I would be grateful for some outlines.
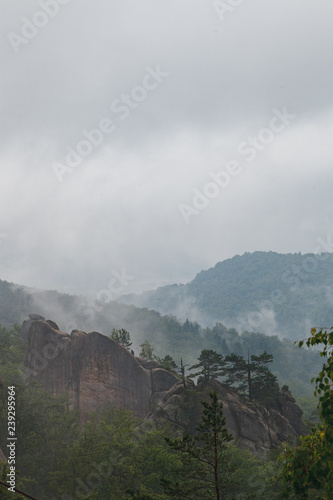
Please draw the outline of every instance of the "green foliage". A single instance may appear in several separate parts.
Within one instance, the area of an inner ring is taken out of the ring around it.
[[[273,355],[269,354],[265,352],[258,356],[251,354],[251,362],[248,354],[248,361],[243,357],[233,353],[225,357],[225,366],[222,373],[227,377],[224,383],[235,387],[242,394],[246,394],[250,400],[255,400],[264,403],[274,403],[278,390],[277,379],[265,364],[273,362]]]
[[[249,392],[248,375],[248,364],[244,357],[235,353],[231,353],[231,354],[225,357],[225,366],[223,371],[223,375],[227,377],[224,381],[225,384],[233,387],[237,389],[241,394],[247,391]]]
[[[190,367],[190,370],[199,369],[196,373],[192,373],[191,376],[194,377],[200,376],[199,380],[207,382],[211,380],[216,379],[223,374],[222,369],[224,365],[223,356],[212,350],[204,349],[198,358],[198,363]]]
[[[20,326],[15,325],[11,328],[7,328],[0,325],[0,378],[3,382],[4,385],[9,384],[11,385],[22,382],[22,376],[24,368],[24,360],[25,346],[21,338]]]
[[[33,300],[31,294],[26,292],[23,288],[8,282],[0,280],[0,323],[8,327],[14,324],[22,322],[31,311],[31,307]]]
[[[324,446],[323,439],[324,435],[323,428],[318,426],[313,429],[311,434],[300,438],[299,445],[295,448],[285,447],[284,453],[281,457],[283,469],[282,476],[284,483],[283,498],[296,498],[300,499],[317,498],[330,500],[332,497],[332,489],[330,492],[330,496],[326,496],[324,492],[326,484],[326,479],[331,473],[329,462],[325,462],[324,458],[327,454]]]
[[[217,431],[219,424],[228,436],[218,401],[204,405],[202,427],[198,426],[198,433],[202,440],[191,438],[194,448],[210,450],[216,433],[218,453],[207,454],[205,464],[181,453],[167,444],[163,436],[167,434],[174,439],[169,429],[156,430],[153,426],[143,423],[128,412],[109,408],[98,415],[91,415],[85,425],[77,413],[69,410],[71,403],[66,396],[55,397],[36,384],[21,385],[21,373],[23,369],[24,346],[21,340],[19,327],[10,329],[0,328],[0,372],[5,384],[12,385],[15,376],[17,408],[17,435],[19,444],[17,486],[21,489],[42,500],[76,500],[83,497],[92,500],[128,500],[132,499],[169,500],[183,497],[167,493],[160,480],[162,475],[172,489],[178,482],[181,487],[190,488],[193,494],[190,498],[203,500],[207,492],[215,492],[214,460],[218,460],[218,480],[227,500],[247,498],[275,498],[265,482],[265,478],[271,474],[271,465],[265,465],[246,452],[238,450],[227,439],[220,441]],[[5,450],[7,430],[6,391],[2,390],[0,394],[0,447]],[[194,390],[184,391],[189,409],[200,405],[199,396]],[[201,486],[197,491],[192,490],[192,480]],[[172,356],[165,356],[164,361],[172,363]],[[148,341],[145,346],[151,347],[150,357],[153,357],[153,349]],[[247,470],[252,471],[249,481]],[[214,410],[209,414],[211,406]]]
[[[197,430],[198,435],[194,438],[187,433],[181,438],[171,439],[166,437],[166,441],[171,448],[179,452],[182,460],[182,466],[178,471],[177,478],[172,480],[164,478],[163,483],[166,491],[173,498],[187,498],[204,500],[213,497],[218,499],[223,498],[221,477],[223,477],[222,458],[221,453],[225,448],[227,443],[233,439],[231,435],[227,431],[225,419],[223,412],[223,404],[218,402],[218,398],[216,392],[210,392],[210,403],[203,401],[203,411],[201,421],[198,423]]]
[[[153,425],[145,425],[128,411],[111,408],[102,411],[99,415],[91,414],[84,426],[78,414],[68,409],[68,400],[64,397],[55,397],[37,384],[32,383],[26,386],[16,386],[16,400],[17,404],[16,419],[18,451],[17,456],[17,487],[41,500],[76,500],[83,497],[92,500],[115,500],[132,498],[128,491],[136,492],[137,498],[146,497],[155,500],[168,500],[160,483],[160,475],[168,473],[177,462],[174,454],[164,440],[166,429],[156,430]],[[6,451],[7,421],[7,393],[3,389],[0,393],[0,448]],[[13,495],[9,498],[17,498]]]
[[[252,454],[249,450],[237,448],[235,444],[229,443],[223,452],[223,460],[225,468],[225,473],[222,479],[222,483],[225,500],[251,500],[262,500],[273,499],[280,500],[281,496],[281,487],[279,483],[275,478],[279,471],[278,463],[272,460],[262,460]]]
[[[8,465],[0,462],[0,496],[1,500],[26,500],[27,497],[15,492],[11,491],[8,490],[8,478],[7,473],[8,475],[10,471]],[[1,483],[5,483],[7,486],[3,484]],[[15,487],[17,488],[17,484]]]
[[[123,328],[119,329],[114,328],[112,331],[110,338],[114,340],[121,345],[126,348],[129,349],[132,344],[129,332]]]
[[[74,440],[78,430],[77,414],[68,410],[68,402],[66,396],[56,397],[35,383],[31,383],[25,386],[15,385],[16,415],[17,459],[17,484],[18,488],[31,494],[37,498],[47,497],[52,498],[54,487],[52,479],[52,472],[60,467]],[[6,450],[7,424],[7,386],[0,391],[0,446],[2,450]]]
[[[275,404],[277,393],[279,388],[277,382],[277,378],[266,365],[267,364],[273,362],[273,355],[265,352],[259,356],[251,355],[251,362],[249,364],[251,379],[251,393],[252,399],[265,403]]]
[[[139,356],[148,361],[150,361],[154,359],[154,353],[153,355],[154,349],[151,345],[148,340],[145,340],[140,346],[141,348],[141,352],[140,350]]]
[[[314,427],[308,436],[301,438],[299,445],[294,449],[286,448],[281,458],[283,466],[282,477],[285,485],[284,494],[287,499],[291,495],[297,498],[319,498],[323,500],[330,500],[333,496],[333,358],[332,354],[333,338],[333,328],[330,332],[321,329],[318,333],[314,327],[311,331],[311,337],[304,341],[299,342],[299,348],[305,344],[309,346],[324,345],[323,349],[319,354],[326,359],[318,376],[313,379],[316,383],[316,393],[320,397],[318,406],[321,420],[321,424]]]
[[[249,450],[240,450],[233,442],[225,426],[222,404],[217,401],[216,393],[211,393],[209,402],[203,402],[204,408],[202,418],[197,427],[197,433],[194,438],[187,434],[180,438],[174,439],[166,438],[167,442],[176,452],[179,459],[162,481],[169,498],[173,500],[184,498],[193,500],[219,498],[226,500],[273,499],[280,500],[280,483],[274,479],[278,473],[278,465],[275,460],[261,460],[253,455]]]
[[[160,483],[160,476],[168,471],[174,463],[174,456],[166,444],[163,437],[165,431],[157,430],[152,426],[146,426],[132,415],[130,411],[118,410],[112,407],[102,412],[98,419],[93,414],[90,420],[86,423],[73,447],[65,458],[62,469],[57,472],[55,477],[60,485],[60,491],[72,498],[81,498],[82,493],[92,500],[112,500],[136,498],[157,500],[167,500]]]
[[[303,411],[303,418],[305,421],[309,421],[311,425],[316,424],[314,423],[319,423],[320,420],[318,406],[318,399],[313,396],[311,397],[296,397],[296,402],[298,405]]]
[[[139,296],[130,296],[130,304],[157,310],[164,314],[171,314],[180,309],[183,303],[192,300],[206,325],[211,325],[216,321],[223,321],[227,320],[228,324],[239,324],[239,319],[245,324],[250,313],[254,312],[259,321],[253,325],[249,324],[246,328],[266,333],[270,327],[264,319],[273,312],[277,330],[282,337],[297,339],[302,337],[309,320],[314,324],[330,324],[332,304],[331,290],[333,279],[332,252],[320,255],[295,253],[283,254],[259,251],[236,256],[218,263],[212,268],[199,272],[191,282],[185,285],[169,285],[153,291],[146,292]]]
[[[174,360],[170,355],[166,355],[163,359],[157,358],[157,360],[161,366],[163,368],[169,371],[171,371],[176,372],[178,369],[178,367]]]
[[[86,297],[63,294],[53,291],[28,294],[24,289],[0,280],[0,322],[8,326],[22,321],[32,311],[49,318],[49,303],[57,313],[57,317],[53,318],[59,325],[61,330],[66,331],[76,328],[86,331],[110,332],[119,325],[130,332],[135,348],[145,340],[154,345],[158,336],[159,342],[156,346],[156,353],[163,358],[166,354],[178,360],[182,352],[184,365],[194,365],[203,348],[213,350],[225,356],[232,352],[245,357],[249,349],[252,354],[259,355],[265,350],[274,353],[274,362],[271,370],[278,378],[280,386],[287,384],[295,396],[310,397],[313,393],[310,381],[309,373],[317,373],[321,367],[320,362],[313,352],[297,349],[289,339],[280,340],[275,334],[269,336],[248,331],[239,334],[234,328],[227,328],[219,322],[206,329],[188,320],[182,324],[173,316],[162,316],[159,312],[114,302],[92,304]],[[305,256],[298,255],[286,256],[270,253],[264,254],[256,253],[234,258],[219,264],[194,280],[198,294],[201,289],[202,301],[206,300],[207,291],[207,304],[216,300],[220,280],[230,280],[231,288],[227,286],[221,300],[226,307],[233,306],[238,320],[242,305],[246,304],[247,291],[241,287],[248,282],[247,275],[251,281],[251,287],[256,274],[260,281],[266,279],[276,287],[276,280],[270,277],[270,273],[280,279],[286,267],[299,264]],[[291,308],[289,298],[283,306],[277,305],[273,311],[277,314],[282,314],[285,328],[279,328],[279,334],[289,337],[297,337],[299,331],[303,329],[299,314],[304,318],[305,299],[301,297],[297,301],[297,306],[287,313],[284,306]],[[331,280],[333,271],[323,262],[318,269],[321,279]],[[185,291],[187,285],[179,286],[170,287],[176,295],[172,301],[173,307],[169,310],[176,311],[180,298],[176,290],[181,289]],[[327,297],[316,294],[315,299],[316,308],[326,307]],[[261,287],[251,291],[248,311],[252,310],[254,295]],[[314,303],[313,288],[311,288],[311,305],[308,309],[312,314]],[[159,291],[162,305],[163,304],[164,288]],[[298,288],[297,293],[307,291],[306,286]],[[308,279],[314,280],[317,272],[313,275],[307,274]],[[201,287],[202,283],[206,273],[207,283]],[[159,301],[155,301],[153,307],[159,307]],[[263,294],[263,298],[270,296],[268,292]],[[263,271],[257,272],[261,265]],[[326,318],[322,313],[319,318]],[[208,318],[203,314],[203,321]],[[214,319],[219,316],[214,313]],[[212,289],[216,284],[217,290]],[[297,314],[297,308],[301,311]]]
[[[194,335],[199,333],[200,329],[200,325],[196,322],[192,322],[187,319],[186,320],[182,326],[183,331],[185,332],[194,334]]]

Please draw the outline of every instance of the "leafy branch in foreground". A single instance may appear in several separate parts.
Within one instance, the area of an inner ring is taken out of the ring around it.
[[[300,349],[305,343],[308,347],[322,344],[324,348],[319,354],[326,359],[318,376],[312,379],[316,384],[315,396],[317,393],[319,397],[318,407],[322,424],[314,427],[309,435],[300,439],[300,444],[294,449],[286,450],[280,458],[283,466],[282,476],[284,483],[284,497],[301,498],[319,498],[323,500],[329,500],[333,498],[333,358],[332,354],[333,342],[333,327],[329,331],[321,329],[317,332],[316,328],[311,329],[311,337],[298,343]]]

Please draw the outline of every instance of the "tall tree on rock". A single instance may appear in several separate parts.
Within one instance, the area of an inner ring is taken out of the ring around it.
[[[194,377],[199,376],[199,381],[207,382],[213,379],[216,379],[223,374],[223,370],[224,364],[223,355],[211,350],[203,349],[198,359],[198,363],[190,367],[190,370],[199,369],[199,371],[190,375]]]
[[[180,498],[196,500],[203,500],[215,498],[218,500],[225,498],[223,491],[223,485],[227,480],[225,472],[226,465],[224,452],[228,443],[233,439],[226,427],[226,422],[223,413],[223,403],[219,403],[216,391],[210,393],[210,403],[202,401],[203,409],[202,417],[197,427],[198,435],[194,438],[187,433],[181,438],[173,439],[165,438],[167,443],[176,451],[180,453],[182,461],[182,465],[178,473],[177,480],[169,480],[164,478],[163,482],[166,493],[170,494],[172,498]]]
[[[117,329],[113,328],[112,332],[110,337],[125,348],[129,349],[132,344],[130,337],[130,335],[128,331],[122,328],[123,329]]]
[[[277,378],[272,373],[266,365],[273,361],[273,355],[269,354],[265,351],[264,353],[258,356],[248,354],[247,360],[242,356],[233,353],[225,357],[225,365],[223,371],[223,375],[227,377],[225,381],[226,384],[236,388],[240,393],[248,396],[250,400],[268,401],[273,400],[277,387]]]

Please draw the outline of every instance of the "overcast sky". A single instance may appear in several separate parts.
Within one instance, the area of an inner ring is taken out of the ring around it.
[[[333,199],[333,104],[332,100],[333,8],[332,0],[229,0],[217,2],[207,0],[1,0],[1,88],[0,279],[25,285],[62,291],[95,294],[104,289],[128,292],[152,288],[163,284],[190,281],[200,270],[214,266],[217,262],[248,251],[314,252],[318,238],[327,239],[332,229]]]

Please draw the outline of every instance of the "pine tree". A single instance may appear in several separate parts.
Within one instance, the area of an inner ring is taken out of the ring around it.
[[[269,354],[265,351],[261,356],[249,355],[247,361],[243,356],[237,355],[233,353],[225,357],[225,364],[222,375],[226,376],[225,384],[235,387],[241,394],[247,395],[250,400],[255,400],[265,402],[274,402],[277,389],[277,378],[272,373],[266,365],[273,361],[273,355]]]
[[[251,400],[251,376],[249,376],[249,367],[246,361],[243,356],[238,355],[234,353],[232,353],[225,357],[225,365],[223,371],[223,375],[228,377],[224,382],[225,384],[236,388],[240,393],[244,393],[248,391]]]
[[[200,380],[207,382],[218,377],[223,374],[222,369],[224,365],[223,356],[212,350],[203,349],[198,359],[199,363],[196,364],[191,367],[190,366],[190,370],[200,368],[200,370],[190,376],[194,377],[200,376]]]
[[[140,350],[139,356],[143,358],[148,361],[152,361],[154,358],[154,354],[153,356],[154,349],[148,341],[149,340],[145,340],[140,346],[141,348],[141,352]]]
[[[233,438],[228,432],[224,415],[223,414],[223,402],[219,403],[216,391],[210,393],[210,403],[202,401],[203,411],[201,419],[196,429],[199,434],[194,438],[187,433],[181,438],[177,438],[173,440],[169,438],[165,438],[167,443],[176,451],[181,454],[182,462],[182,466],[178,473],[176,480],[168,480],[164,478],[163,481],[166,493],[172,495],[172,498],[190,498],[194,500],[204,500],[214,498],[218,500],[225,498],[222,485],[227,480],[224,476],[224,461],[223,452],[228,444]]]
[[[273,362],[273,355],[269,354],[266,351],[259,356],[251,355],[251,362],[252,374],[251,381],[252,385],[251,392],[252,399],[263,402],[270,403],[276,402],[275,401],[278,389],[277,378],[266,365],[269,363]]]
[[[117,330],[119,329],[113,329],[110,337],[125,348],[129,349],[132,344],[130,337],[130,335],[128,331],[122,328],[123,329]]]
[[[163,359],[159,359],[158,357],[158,362],[160,363],[161,367],[169,371],[177,371],[178,367],[174,360],[173,359],[170,355],[166,355]]]

